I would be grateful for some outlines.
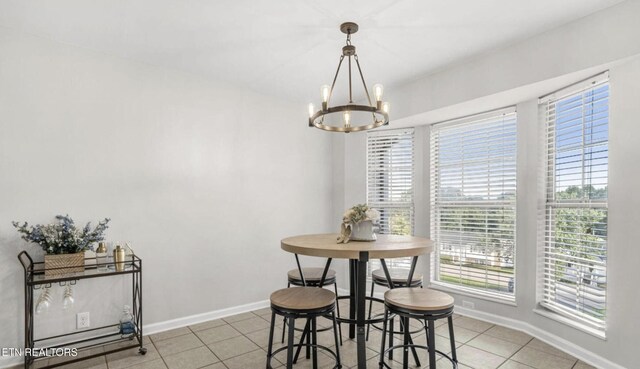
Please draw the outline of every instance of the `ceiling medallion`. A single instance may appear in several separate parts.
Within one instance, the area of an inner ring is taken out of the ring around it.
[[[345,132],[345,133],[369,130],[388,124],[389,102],[382,102],[383,87],[380,83],[373,86],[373,93],[377,103],[373,104],[359,63],[355,46],[351,44],[351,35],[358,31],[358,24],[351,22],[347,22],[340,25],[340,30],[347,35],[346,44],[342,49],[342,54],[331,86],[325,85],[321,87],[322,106],[317,112],[313,104],[309,104],[309,126],[333,132]],[[329,106],[339,72],[346,56],[348,61],[348,79],[349,83],[348,94],[349,102],[345,105]],[[358,105],[353,103],[352,78],[352,59],[354,59],[369,105]],[[342,114],[341,125],[331,124],[329,116],[333,116]],[[361,122],[353,122],[354,112],[360,112],[366,114],[358,114],[358,119],[370,116]]]

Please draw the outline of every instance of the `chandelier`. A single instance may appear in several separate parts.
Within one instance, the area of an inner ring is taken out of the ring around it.
[[[340,25],[340,30],[347,35],[346,40],[346,45],[342,47],[342,54],[331,86],[325,85],[321,86],[321,94],[322,102],[321,109],[316,111],[313,104],[309,104],[309,126],[333,132],[354,132],[372,129],[388,124],[389,102],[382,102],[383,87],[380,83],[373,86],[373,93],[376,100],[375,106],[372,102],[358,59],[355,46],[351,44],[351,35],[358,31],[358,24],[351,22],[347,22]],[[344,105],[329,106],[339,72],[345,57],[347,57],[348,65],[348,103]],[[353,102],[352,75],[352,58],[354,61],[368,101],[368,105],[358,105]],[[341,113],[342,119],[338,118]]]

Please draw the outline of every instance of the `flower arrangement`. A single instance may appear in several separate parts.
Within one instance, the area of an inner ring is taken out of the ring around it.
[[[358,204],[347,210],[343,216],[343,221],[341,225],[340,235],[337,239],[338,243],[347,243],[351,240],[358,241],[374,241],[376,240],[374,223],[378,221],[380,216],[379,212],[365,204]]]
[[[56,222],[51,224],[30,226],[26,221],[22,225],[17,222],[12,222],[13,226],[22,234],[22,239],[28,242],[32,242],[40,245],[46,254],[70,254],[90,250],[94,250],[92,244],[104,240],[104,233],[108,226],[110,219],[106,218],[98,223],[95,228],[91,229],[91,222],[87,223],[83,228],[77,228],[72,218],[67,215],[56,215]]]
[[[369,220],[376,222],[379,218],[379,213],[376,209],[371,208],[366,204],[358,204],[349,209],[344,213],[343,218],[343,222],[347,223],[356,224],[362,221]]]

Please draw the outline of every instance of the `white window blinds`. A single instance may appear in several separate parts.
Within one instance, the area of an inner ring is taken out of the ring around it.
[[[607,73],[598,76],[544,98],[540,101],[546,124],[546,195],[544,219],[543,290],[541,305],[562,315],[598,331],[604,332],[606,308],[607,202],[608,168],[609,86]]]
[[[515,278],[514,269],[515,259],[516,163],[516,115],[514,107],[448,122],[433,125],[431,129],[431,234],[436,250],[432,272],[432,282],[472,293],[510,300],[514,300]]]
[[[367,133],[367,204],[380,212],[379,233],[386,234],[411,235],[414,229],[414,128],[406,129],[379,131],[375,131]],[[392,268],[410,268],[410,258],[387,260],[387,265]],[[377,262],[373,262],[372,268],[378,267]]]

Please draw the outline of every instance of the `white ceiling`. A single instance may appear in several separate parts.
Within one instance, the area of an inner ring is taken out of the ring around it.
[[[331,83],[344,41],[344,36],[337,28],[342,21],[354,21],[360,24],[360,31],[351,39],[357,48],[365,77],[370,86],[377,81],[387,85],[397,85],[497,48],[522,40],[615,4],[622,0],[369,0],[269,0],[190,0],[0,0],[0,25],[17,30],[98,51],[157,65],[175,68],[241,85],[261,92],[296,101],[319,101],[319,85]]]

